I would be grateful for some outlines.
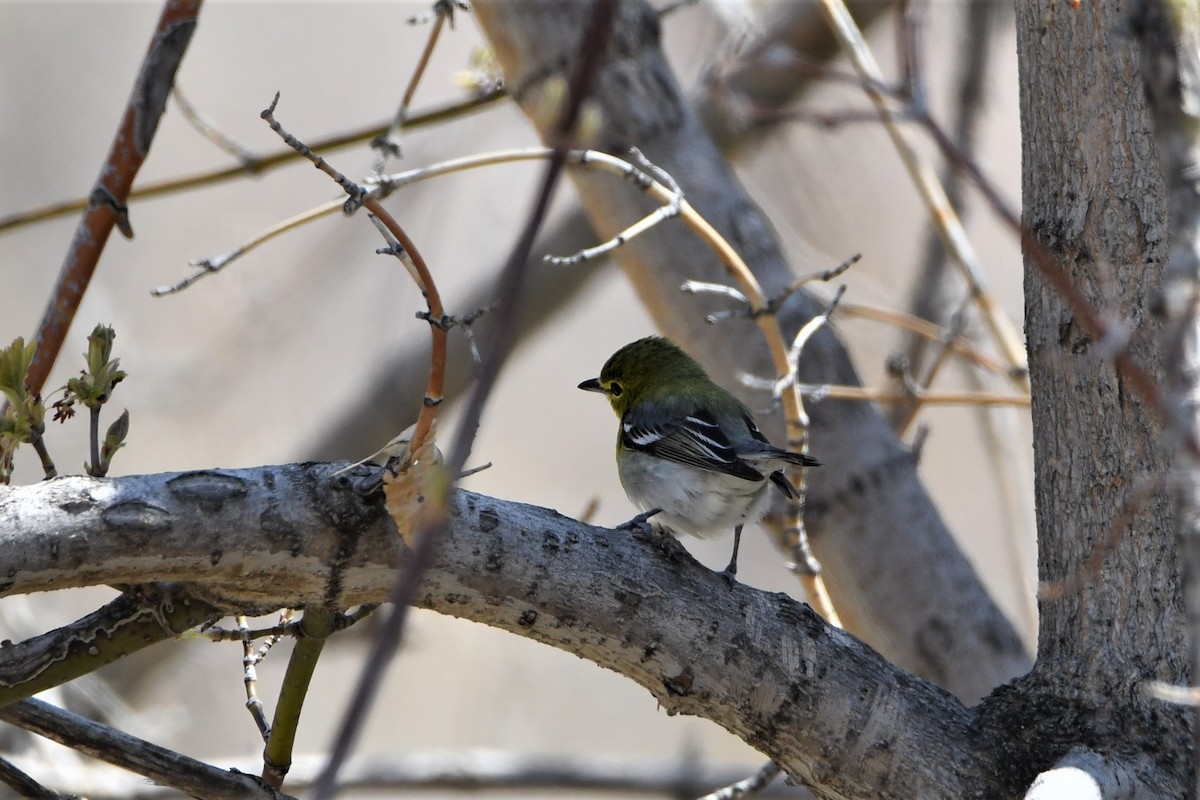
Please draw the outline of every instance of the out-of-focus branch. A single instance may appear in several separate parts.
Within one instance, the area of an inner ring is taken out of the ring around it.
[[[1173,493],[1176,529],[1183,568],[1182,595],[1190,642],[1189,657],[1193,684],[1200,675],[1200,453],[1180,443],[1200,441],[1200,291],[1200,8],[1195,3],[1137,0],[1130,18],[1138,40],[1147,107],[1153,116],[1157,149],[1165,182],[1170,220],[1170,257],[1163,276],[1161,300],[1165,321],[1160,342],[1166,374],[1164,400],[1171,412],[1166,415],[1165,442],[1175,446]],[[1193,718],[1193,782],[1200,781],[1200,727]]]
[[[732,158],[752,147],[773,129],[782,117],[776,116],[821,77],[824,65],[840,54],[839,44],[815,4],[784,0],[774,0],[761,13],[746,32],[734,32],[705,70],[693,99],[695,113],[719,150]],[[861,27],[866,28],[889,10],[889,4],[875,0],[853,0],[849,4],[851,12]]]
[[[668,760],[650,762],[609,759],[591,752],[584,758],[543,757],[497,751],[458,751],[451,753],[392,753],[384,757],[352,758],[342,772],[338,785],[345,792],[365,791],[392,792],[407,790],[458,792],[597,792],[609,797],[628,795],[656,795],[668,798],[696,798],[715,785],[727,786],[749,772],[750,766],[713,768],[686,754],[675,764]],[[97,790],[98,781],[87,783],[71,781],[69,776],[60,776],[54,785],[64,787],[88,787],[89,800],[175,800],[176,791],[149,785],[144,780],[122,773],[102,782],[108,787],[116,783],[117,789]],[[324,757],[300,754],[287,778],[294,791],[309,789]],[[804,790],[778,781],[759,790],[755,797],[808,800],[813,796]],[[216,759],[214,763],[233,764],[244,772],[255,768],[252,763],[236,759]],[[13,760],[33,772],[35,765],[25,758]]]
[[[259,175],[300,160],[302,156],[290,148],[283,148],[264,154],[247,153],[248,162],[235,166],[136,186],[127,194],[130,200],[139,200],[203,187],[251,175]],[[411,115],[407,120],[406,127],[410,129],[448,122],[486,108],[507,96],[507,92],[502,88],[494,88],[465,100],[448,102]],[[86,197],[55,203],[39,208],[0,217],[0,233],[26,225],[49,220],[84,210],[89,206]],[[386,132],[387,124],[376,123],[340,134],[313,139],[309,144],[315,151],[328,152],[366,142]]]
[[[36,699],[27,699],[0,709],[0,720],[39,734],[79,751],[142,775],[158,783],[175,788],[193,797],[214,800],[287,800],[290,796],[279,793],[252,776],[217,768],[122,732],[91,721]]]

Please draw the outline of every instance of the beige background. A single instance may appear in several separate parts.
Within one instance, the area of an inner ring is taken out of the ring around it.
[[[300,461],[395,349],[426,342],[419,295],[395,264],[372,253],[381,242],[365,218],[329,218],[270,244],[178,296],[155,300],[148,290],[186,275],[188,260],[224,252],[261,228],[337,195],[331,182],[304,164],[266,176],[130,206],[135,240],[111,239],[50,385],[59,385],[78,369],[88,330],[98,321],[115,325],[117,353],[129,375],[112,402],[131,411],[129,446],[115,459],[117,474]],[[663,715],[644,690],[575,657],[482,626],[417,612],[403,651],[394,663],[359,752],[378,755],[490,747],[536,754],[673,761],[694,747],[706,765],[757,765],[762,757],[709,722]],[[274,150],[279,141],[257,117],[277,89],[283,94],[276,116],[291,132],[308,139],[391,116],[425,37],[403,21],[423,5],[213,3],[205,8],[178,81],[194,105],[252,150]],[[5,3],[0,15],[0,215],[87,192],[104,157],[159,10],[152,3]],[[496,465],[463,483],[470,489],[577,513],[598,496],[597,521],[611,525],[632,515],[610,462],[615,420],[600,399],[575,390],[618,346],[653,330],[618,271],[611,266],[586,296],[522,344],[487,410],[472,462]],[[926,232],[915,194],[881,128],[859,123],[828,130],[793,124],[738,167],[751,193],[767,210],[800,272],[829,268],[856,251],[864,260],[847,275],[848,301],[902,308]],[[1028,472],[1016,473],[1018,505],[1006,508],[974,410],[938,408],[922,417],[932,430],[920,469],[948,520],[998,599],[1031,641],[1032,517]],[[262,745],[243,705],[239,647],[193,641],[159,646],[105,673],[139,714],[126,722],[130,731],[204,759],[254,759]],[[527,165],[477,171],[408,189],[387,202],[431,263],[450,310],[502,260],[529,202],[538,168]],[[0,342],[33,334],[76,222],[71,217],[0,235]],[[981,159],[1008,199],[1019,198],[1014,47],[1007,22],[996,46]],[[503,105],[465,121],[406,136],[403,167],[535,141],[516,109]],[[350,633],[327,648],[300,734],[300,752],[321,752],[357,673],[365,639]],[[194,133],[171,106],[140,178],[149,181],[227,164],[230,159]],[[971,234],[1002,306],[1019,321],[1021,267],[1017,245],[972,201]],[[19,638],[61,623],[102,601],[105,592],[0,601],[0,638]],[[687,86],[726,25],[708,6],[681,10],[664,24],[667,46]],[[962,21],[958,2],[932,2],[927,43],[933,107],[944,118]],[[456,31],[444,37],[414,104],[419,109],[462,94],[452,77],[481,39],[469,16],[460,16]],[[842,319],[837,328],[850,341],[865,379],[878,382],[897,336],[876,323]],[[766,590],[799,591],[763,537],[751,531],[744,545],[741,579]],[[77,471],[86,457],[83,419],[51,432],[49,444],[63,471]],[[1018,459],[1031,461],[1026,413],[996,412]],[[270,710],[288,648],[284,645],[259,669],[261,695]],[[825,110],[866,107],[860,98],[837,87],[818,90],[810,105]],[[728,540],[686,544],[705,563],[719,569],[728,557]],[[367,170],[373,157],[361,148],[331,155],[334,164],[353,176]],[[872,34],[884,70],[895,73],[890,21]],[[20,453],[18,481],[37,480],[33,455]],[[968,387],[959,374],[945,385]]]

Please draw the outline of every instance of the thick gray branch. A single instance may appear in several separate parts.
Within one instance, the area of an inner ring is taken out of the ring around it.
[[[988,774],[988,757],[971,749],[970,713],[950,695],[895,668],[849,634],[830,628],[806,607],[783,595],[728,584],[687,556],[666,557],[656,537],[590,527],[543,509],[459,491],[454,497],[449,527],[419,597],[423,607],[495,626],[582,656],[640,683],[669,711],[707,717],[754,745],[825,797],[914,797],[935,788],[939,796],[965,796]],[[384,599],[405,549],[380,501],[363,501],[331,480],[333,466],[316,464],[97,479],[74,477],[0,490],[0,551],[7,554],[2,594],[110,583],[176,581],[225,611],[320,604],[341,607]]]

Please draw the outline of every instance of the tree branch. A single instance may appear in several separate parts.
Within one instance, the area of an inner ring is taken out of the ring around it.
[[[19,643],[10,643],[0,651],[0,705],[35,694],[86,674],[157,642],[172,638],[205,621],[214,621],[222,615],[213,607],[169,585],[148,585],[134,587],[96,611],[70,624]]]
[[[254,776],[214,767],[34,699],[27,699],[0,709],[0,719],[46,737],[84,753],[140,774],[158,783],[178,789],[194,797],[209,800],[290,800],[290,796],[275,791]]]
[[[149,151],[177,69],[185,53],[195,27],[202,0],[182,0],[178,2],[166,2],[135,83],[121,123],[89,198],[87,209],[77,228],[37,335],[38,349],[27,379],[29,387],[36,393],[43,388],[114,225],[128,238],[134,236],[125,205],[135,177]]]
[[[936,788],[940,796],[969,796],[988,773],[989,754],[971,750],[971,713],[946,692],[897,669],[852,636],[827,625],[808,608],[785,596],[729,584],[687,556],[668,557],[658,550],[658,540],[584,525],[549,510],[460,491],[453,498],[448,529],[418,597],[419,606],[491,625],[566,650],[630,678],[649,690],[666,711],[710,718],[779,762],[792,776],[833,796],[913,797]],[[363,500],[332,478],[336,465],[310,464],[99,479],[74,476],[0,491],[0,546],[10,566],[0,590],[4,594],[100,584],[168,580],[185,583],[193,594],[228,612],[320,604],[337,608],[384,599],[408,552],[379,499]]]

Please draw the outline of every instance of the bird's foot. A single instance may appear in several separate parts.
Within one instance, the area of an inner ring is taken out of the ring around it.
[[[723,578],[730,588],[732,588],[738,584],[736,576],[737,572],[736,563],[732,563],[718,574]]]
[[[627,530],[642,535],[649,535],[653,532],[648,520],[662,511],[660,508],[653,508],[634,517],[626,522],[616,526],[616,530]]]

